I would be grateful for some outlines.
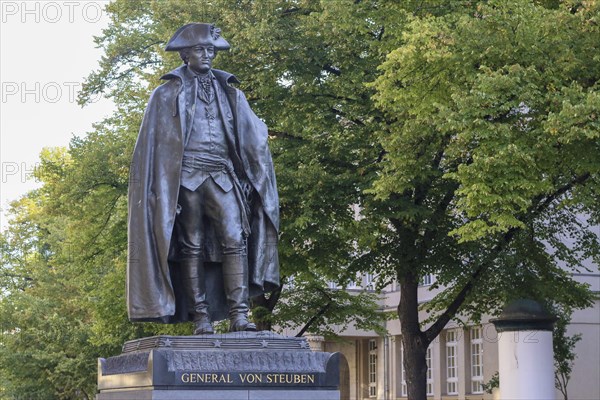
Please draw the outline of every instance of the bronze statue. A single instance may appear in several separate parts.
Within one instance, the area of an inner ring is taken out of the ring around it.
[[[127,282],[128,313],[131,321],[154,321],[168,323],[193,320],[195,327],[194,334],[213,334],[212,321],[230,318],[230,331],[253,331],[257,327],[248,320],[249,298],[272,290],[279,285],[279,270],[276,244],[279,222],[279,204],[274,171],[267,141],[267,127],[252,111],[243,93],[231,85],[238,82],[232,74],[211,68],[217,51],[228,50],[230,46],[213,24],[191,23],[178,29],[166,46],[165,51],[179,51],[184,65],[163,76],[167,82],[155,89],[148,103],[134,151],[130,174],[128,235],[129,243]]]

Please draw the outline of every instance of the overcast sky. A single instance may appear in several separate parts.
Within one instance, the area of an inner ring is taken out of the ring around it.
[[[92,124],[101,120],[112,113],[112,103],[104,99],[95,99],[94,103],[83,108],[77,105],[76,98],[84,78],[97,67],[102,51],[94,47],[93,36],[100,35],[103,28],[107,27],[108,21],[104,8],[108,1],[12,1],[0,0],[0,163],[1,167],[0,194],[0,230],[6,227],[5,211],[9,202],[16,199],[37,186],[30,176],[31,171],[39,161],[39,153],[44,147],[67,146],[72,136],[83,136],[92,129]]]

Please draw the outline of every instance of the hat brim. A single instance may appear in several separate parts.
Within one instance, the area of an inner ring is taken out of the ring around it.
[[[199,40],[197,43],[191,44],[184,44],[170,43],[165,47],[165,51],[177,51],[193,47],[199,45],[212,45],[215,49],[220,51],[225,50],[230,50],[230,45],[225,39],[220,38],[215,41],[211,41],[213,42]]]
[[[190,23],[179,28],[173,35],[165,47],[165,51],[177,51],[199,45],[211,45],[217,50],[229,50],[230,46],[228,42],[220,36],[220,30],[218,30],[216,34],[212,31],[216,29],[213,25],[202,23]]]

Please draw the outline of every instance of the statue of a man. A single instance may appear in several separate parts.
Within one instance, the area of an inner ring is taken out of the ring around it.
[[[212,321],[230,318],[230,331],[251,331],[257,328],[248,318],[250,297],[273,290],[280,284],[276,244],[279,221],[279,203],[272,161],[267,142],[267,127],[252,111],[243,93],[232,86],[237,80],[232,74],[211,68],[217,51],[228,50],[230,46],[213,24],[191,23],[178,29],[166,46],[165,51],[178,51],[185,64],[162,77],[167,82],[155,89],[148,103],[135,147],[131,168],[129,190],[129,249],[127,283],[129,320],[171,323],[183,321],[194,321],[194,334],[213,334]]]

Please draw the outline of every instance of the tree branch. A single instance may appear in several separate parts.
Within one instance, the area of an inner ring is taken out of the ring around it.
[[[456,314],[474,287],[476,281],[483,271],[485,267],[481,264],[471,275],[469,280],[461,290],[452,302],[440,316],[433,325],[424,332],[428,342],[431,343],[439,334],[446,325]]]
[[[375,163],[377,164],[383,161],[383,158],[389,153],[386,150],[382,149],[379,154]]]
[[[26,275],[17,274],[5,272],[3,271],[0,275],[0,276],[8,278],[22,279],[26,281],[33,281],[34,279]]]
[[[475,286],[477,280],[488,266],[493,264],[491,262],[489,263],[481,263],[471,275],[469,279],[451,303],[446,309],[437,319],[432,326],[424,332],[430,344],[439,334],[446,325],[456,314]],[[509,243],[520,229],[521,228],[512,228],[503,236],[503,240],[489,253],[495,255],[504,249],[504,246]]]
[[[529,213],[532,214],[538,214],[544,211],[556,200],[561,196],[565,194],[571,190],[577,185],[585,183],[591,176],[590,172],[585,172],[584,174],[577,176],[571,181],[564,185],[558,188],[552,193],[546,197],[542,196],[538,197],[533,203],[538,205]]]
[[[296,336],[297,337],[301,337],[312,325],[318,318],[325,314],[326,311],[330,308],[332,301],[333,300],[329,300],[326,304],[322,306],[318,312],[312,316],[309,320],[299,332]]]
[[[282,293],[282,286],[280,286],[280,287],[273,291],[270,295],[266,302],[267,309],[268,308],[272,312],[278,302],[280,297]]]
[[[295,13],[299,13],[302,15],[308,15],[313,11],[309,9],[303,9],[299,7],[292,7],[281,12],[281,16],[287,16]]]
[[[321,307],[317,313],[313,315],[295,337],[301,337],[312,325],[318,318],[325,314],[325,312],[329,309],[331,305],[334,301],[328,292],[318,287],[314,289],[328,299],[327,303]]]
[[[285,132],[276,131],[272,130],[268,130],[268,135],[274,137],[278,138],[282,138],[300,141],[306,140],[301,137],[293,135]]]
[[[121,197],[119,193],[114,199],[107,212],[106,217],[102,225],[95,235],[92,238],[85,246],[85,248],[92,248],[94,244],[98,238],[104,231],[113,216],[113,212],[116,208],[118,201]]]
[[[344,112],[333,107],[330,109],[337,115],[355,124],[355,125],[364,126],[365,126],[364,122],[361,121],[357,119],[352,119],[348,118]]]
[[[385,27],[383,26],[381,26],[381,28],[379,32],[376,37],[377,42],[378,41],[381,41],[385,32]]]
[[[469,279],[447,308],[437,319],[432,326],[424,332],[428,341],[430,342],[435,339],[446,325],[456,314],[475,286],[478,279],[485,270],[491,264],[483,263],[472,273]],[[575,186],[583,183],[590,178],[591,174],[587,172],[576,177],[570,182],[558,188],[551,194],[543,198],[539,198],[537,206],[528,214],[539,214],[549,207],[554,201],[571,190]],[[522,228],[511,228],[504,236],[502,241],[491,251],[491,255],[495,255],[502,251],[507,244],[512,240],[514,236]],[[449,204],[453,197],[447,193],[443,202]]]
[[[323,66],[322,69],[334,75],[339,76],[341,75],[341,70],[332,66],[333,65],[327,64]]]

